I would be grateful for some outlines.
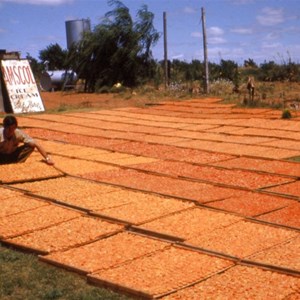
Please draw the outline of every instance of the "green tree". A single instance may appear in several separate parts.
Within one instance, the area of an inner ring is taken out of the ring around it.
[[[282,78],[282,73],[280,69],[280,66],[273,61],[268,61],[270,62],[265,62],[260,65],[259,80],[266,81],[274,81],[281,80]]]
[[[60,45],[56,43],[57,44],[51,44],[45,49],[40,51],[39,54],[39,58],[43,64],[47,65],[50,71],[51,70],[62,70],[66,69],[67,50],[63,50]]]
[[[169,68],[169,72],[168,76],[171,80],[171,81],[179,83],[180,82],[190,82],[203,79],[204,69],[204,65],[198,60],[193,60],[189,63],[185,61],[182,61],[178,59],[174,59],[171,63],[171,61],[168,62]],[[160,61],[161,68],[164,68],[164,61]]]
[[[153,24],[154,20],[154,14],[148,11],[147,5],[143,5],[141,9],[137,13],[138,20],[134,24],[134,30],[137,35],[138,42],[139,48],[138,52],[139,68],[139,75],[140,79],[143,78],[153,78],[157,70],[156,64],[153,58],[151,47],[157,43],[160,37],[160,33],[158,33]]]
[[[142,82],[147,78],[154,77],[157,68],[152,56],[151,47],[159,40],[159,33],[153,28],[153,21],[154,15],[148,11],[145,5],[137,12],[137,21],[134,22],[127,7],[121,1],[115,0],[110,0],[109,4],[114,7],[111,11],[107,12],[103,21],[94,28],[93,33],[85,34],[81,42],[77,44],[68,57],[68,62],[74,67],[80,78],[86,79],[86,89],[93,92],[97,87],[106,86],[111,86],[120,81],[123,85],[130,86],[134,86]]]
[[[205,71],[204,70],[204,64],[198,60],[192,60],[190,64],[190,66],[191,80],[195,81],[196,80],[202,80],[204,76]]]
[[[221,74],[221,69],[220,65],[217,65],[219,64],[209,62],[209,68],[210,80],[213,81],[214,81],[220,78]]]
[[[39,61],[38,63],[38,60],[34,58],[28,53],[26,53],[26,58],[29,62],[33,73],[36,77],[37,76],[42,72],[44,67],[43,66]]]
[[[257,64],[255,63],[253,59],[249,58],[248,60],[244,60],[244,67],[251,68],[257,68]]]
[[[231,60],[223,60],[222,58],[220,65],[220,76],[222,79],[226,79],[232,81],[234,81],[236,75],[236,71],[238,67],[237,63]]]
[[[290,60],[285,66],[284,64],[284,69],[285,79],[291,82],[295,82],[300,80],[300,65],[298,65]]]

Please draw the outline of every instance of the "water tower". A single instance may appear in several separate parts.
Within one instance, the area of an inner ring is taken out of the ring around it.
[[[85,32],[90,32],[91,30],[90,20],[88,19],[81,19],[77,20],[74,20],[66,21],[66,26],[67,44],[67,48],[70,49],[72,45],[77,43],[81,41],[82,37]]]
[[[43,91],[48,91],[60,89],[63,90],[68,87],[73,87],[78,78],[76,73],[71,70],[49,70],[46,67],[46,71],[41,74],[40,79],[40,85]],[[91,30],[90,19],[80,19],[78,20],[72,20],[64,22],[66,26],[67,48],[70,49],[73,44],[80,42],[85,32],[90,32]]]

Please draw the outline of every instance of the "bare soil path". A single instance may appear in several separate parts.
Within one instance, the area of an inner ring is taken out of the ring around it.
[[[49,110],[57,109],[64,106],[74,108],[94,108],[107,109],[125,107],[130,107],[137,106],[141,107],[150,102],[158,102],[156,101],[151,101],[146,98],[133,96],[125,98],[117,94],[103,94],[89,93],[65,92],[58,91],[56,92],[41,92],[41,96],[43,100],[46,109]]]

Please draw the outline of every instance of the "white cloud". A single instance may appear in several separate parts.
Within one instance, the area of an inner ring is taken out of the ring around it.
[[[274,9],[269,7],[262,9],[262,14],[258,15],[257,18],[258,21],[261,25],[266,26],[273,26],[284,22],[283,11],[282,9]]]
[[[224,38],[220,37],[208,37],[208,43],[211,44],[222,44],[226,43],[226,40]]]
[[[271,32],[267,34],[265,38],[267,40],[274,40],[279,38],[279,34],[276,32]]]
[[[208,43],[211,44],[222,44],[226,43],[226,38],[225,40],[222,36],[224,35],[224,30],[219,27],[215,27],[217,26],[213,27],[209,27],[207,31],[207,35]]]
[[[224,34],[224,32],[221,28],[217,27],[211,27],[207,29],[207,39],[209,44],[223,44],[227,42],[227,40],[221,36],[225,35]],[[203,35],[202,32],[193,32],[192,31],[191,36],[197,38],[202,38]]]
[[[252,34],[253,32],[254,31],[250,28],[235,28],[230,30],[231,32],[240,34],[245,35]]]
[[[254,0],[231,0],[232,4],[241,5],[251,4],[254,3]]]
[[[219,27],[209,27],[207,30],[207,35],[211,40],[220,41],[225,41],[222,37],[224,34],[224,30]],[[191,35],[192,37],[196,37],[197,38],[202,37],[202,32],[198,31],[196,32],[192,32]]]
[[[2,2],[12,3],[23,4],[41,5],[59,5],[69,3],[71,3],[75,0],[2,0]]]
[[[221,47],[217,46],[215,47],[209,47],[208,50],[208,55],[209,61],[213,62],[217,62],[221,59],[225,59],[226,60],[228,59],[236,61],[243,61],[243,57],[246,56],[244,48],[236,47],[238,48]],[[198,57],[199,60],[203,59],[203,51],[200,50],[195,53],[195,57]]]
[[[278,43],[269,43],[263,42],[262,44],[262,48],[265,49],[278,49],[282,47],[282,44]]]
[[[176,59],[180,60],[184,58],[184,54],[180,54],[172,56],[171,60],[172,58],[172,60]]]
[[[223,29],[222,29],[218,27],[210,27],[210,29],[209,27],[207,31],[208,33],[209,34],[215,36],[219,36],[224,34],[224,33]]]
[[[185,7],[184,9],[184,13],[191,14],[192,14],[196,13],[196,10],[194,8],[190,7]]]
[[[260,49],[261,54],[263,54],[266,61],[266,57],[268,57],[267,61],[268,60],[270,61],[271,60],[279,63],[280,64],[287,62],[291,57],[293,61],[295,57],[298,57],[298,54],[297,49],[299,52],[299,48],[298,46],[298,50],[296,45],[284,45],[280,43],[266,44],[265,42]]]
[[[245,48],[235,47],[237,48],[221,47],[209,47],[208,52],[209,60],[216,62],[217,62],[221,59],[228,60],[232,60],[239,63],[242,63],[245,58],[248,54],[245,50]]]

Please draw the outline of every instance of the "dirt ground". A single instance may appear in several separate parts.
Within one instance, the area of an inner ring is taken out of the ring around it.
[[[126,107],[130,107],[135,106],[142,107],[147,106],[147,104],[160,102],[159,101],[163,99],[154,99],[150,100],[148,97],[134,96],[127,97],[123,97],[117,94],[104,94],[88,93],[68,92],[64,92],[59,91],[55,92],[41,92],[40,94],[44,104],[46,110],[64,109],[73,108],[81,109],[88,108],[98,108],[105,109]]]

